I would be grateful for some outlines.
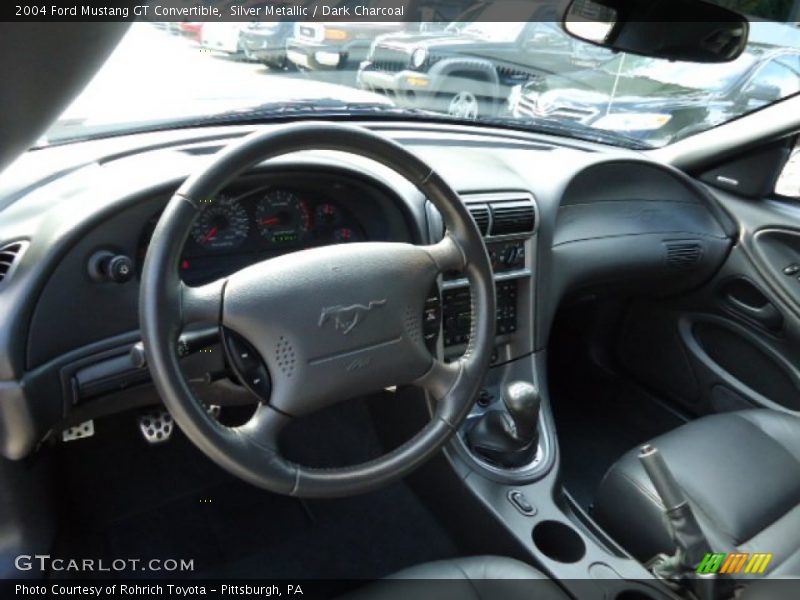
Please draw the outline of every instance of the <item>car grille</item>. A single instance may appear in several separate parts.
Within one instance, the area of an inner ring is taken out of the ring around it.
[[[408,67],[409,60],[409,56],[405,51],[378,46],[373,49],[371,58],[372,68],[376,70],[391,72],[398,72]]]
[[[597,114],[597,109],[550,104],[543,105],[536,99],[532,100],[524,96],[520,98],[517,110],[520,115],[536,118],[542,118],[551,117],[566,120],[584,123]]]

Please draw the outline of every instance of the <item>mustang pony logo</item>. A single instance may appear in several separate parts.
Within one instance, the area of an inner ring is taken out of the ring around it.
[[[361,304],[355,304],[347,306],[337,305],[323,308],[319,319],[318,326],[321,327],[326,323],[329,318],[333,319],[335,329],[339,331],[344,335],[348,334],[366,315],[370,311],[375,308],[385,305],[387,301],[386,299],[370,301],[367,305]]]

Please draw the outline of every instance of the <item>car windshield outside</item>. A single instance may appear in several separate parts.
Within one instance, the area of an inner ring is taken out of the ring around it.
[[[448,9],[424,22],[290,22],[216,22],[134,23],[100,71],[42,138],[40,145],[132,132],[212,124],[266,121],[303,115],[469,122],[544,132],[636,148],[659,147],[762,108],[800,92],[800,29],[797,23],[752,23],[747,52],[733,62],[713,65],[671,61],[621,54],[577,40],[565,33],[559,22],[497,22],[487,17],[497,4],[476,5],[462,0],[453,0]],[[386,5],[378,0],[368,6]]]

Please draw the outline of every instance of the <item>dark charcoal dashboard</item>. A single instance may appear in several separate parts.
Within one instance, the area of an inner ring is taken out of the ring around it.
[[[48,434],[91,417],[158,400],[145,369],[131,362],[130,351],[139,341],[138,305],[139,275],[149,239],[161,210],[182,181],[227,142],[251,129],[221,128],[132,136],[32,152],[0,178],[0,255],[10,266],[0,272],[0,312],[9,325],[0,331],[0,453],[13,459],[27,455]],[[553,314],[565,295],[592,287],[619,285],[646,294],[655,279],[664,293],[677,293],[709,278],[723,263],[734,234],[706,189],[684,175],[629,151],[506,131],[464,127],[386,126],[372,126],[407,146],[444,177],[466,202],[485,238],[497,281],[497,320],[494,365],[504,364],[545,347]],[[306,248],[364,241],[433,243],[442,237],[441,218],[422,194],[401,177],[368,160],[307,151],[296,158],[262,164],[206,202],[184,246],[180,267],[182,279],[191,286],[206,283],[259,261]],[[463,352],[470,327],[470,303],[466,280],[445,278],[426,304],[423,319],[434,351],[446,359]],[[186,358],[195,375],[209,380],[224,372],[224,359],[213,354]],[[132,268],[121,276],[104,276],[112,257],[128,257]]]

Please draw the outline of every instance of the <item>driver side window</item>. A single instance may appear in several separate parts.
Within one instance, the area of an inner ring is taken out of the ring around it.
[[[792,152],[779,177],[775,187],[775,192],[777,195],[794,198],[800,198],[800,140],[797,141]]]

